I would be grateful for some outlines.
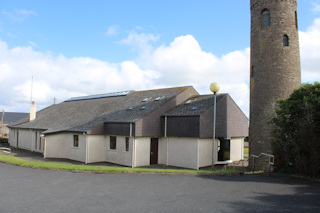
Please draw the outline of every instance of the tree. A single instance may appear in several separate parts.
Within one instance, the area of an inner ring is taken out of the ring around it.
[[[275,158],[275,167],[281,171],[298,173],[315,177],[320,177],[320,84],[316,82],[313,84],[304,84],[298,89],[293,92],[288,99],[281,99],[277,100],[278,106],[275,117],[271,121],[273,128],[273,133],[274,139],[271,144]]]

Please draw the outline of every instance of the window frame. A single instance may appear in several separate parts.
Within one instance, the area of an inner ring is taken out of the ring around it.
[[[73,135],[73,146],[74,148],[78,148],[79,146],[79,135]]]
[[[109,139],[109,150],[116,150],[117,146],[117,142],[116,138],[117,140],[116,136],[110,136]]]
[[[266,8],[262,10],[261,15],[261,28],[265,29],[270,27],[271,25],[271,21],[270,10],[269,10]],[[269,22],[266,22],[267,21]]]
[[[125,137],[125,151],[128,152],[129,152],[130,147],[129,143],[130,145],[130,138],[129,137]]]
[[[286,47],[290,45],[289,41],[289,37],[286,33],[284,36],[283,34],[283,46]]]

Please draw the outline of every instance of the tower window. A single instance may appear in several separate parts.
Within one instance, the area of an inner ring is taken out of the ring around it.
[[[289,46],[289,39],[288,35],[284,35],[283,38],[283,46]]]
[[[297,15],[297,11],[295,11],[295,19],[296,29],[298,29],[298,24]]]
[[[254,66],[252,64],[251,71],[251,78],[254,78]]]
[[[264,9],[261,14],[262,28],[266,28],[270,27],[270,11],[268,9]]]

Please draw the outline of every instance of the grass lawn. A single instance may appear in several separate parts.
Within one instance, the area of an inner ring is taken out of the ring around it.
[[[78,172],[84,172],[107,173],[152,173],[175,174],[203,174],[226,173],[237,173],[237,169],[230,168],[226,170],[203,170],[173,169],[165,169],[143,168],[135,168],[113,167],[97,166],[81,165],[77,165],[57,164],[45,162],[37,162],[29,161],[18,158],[12,156],[8,156],[0,153],[0,162],[2,162],[13,165],[38,169],[61,170],[73,171]]]

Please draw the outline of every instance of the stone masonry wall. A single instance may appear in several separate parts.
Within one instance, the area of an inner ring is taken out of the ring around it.
[[[270,143],[272,139],[271,132],[271,128],[269,124],[270,119],[274,116],[276,100],[280,98],[287,98],[293,91],[301,86],[300,58],[297,19],[297,0],[251,0],[251,45],[250,104],[250,128],[249,132],[250,154],[259,155],[261,152],[271,154],[272,152]],[[266,9],[270,10],[270,26],[266,28],[262,28],[261,13]],[[289,36],[289,46],[283,46],[283,40],[284,35]]]

